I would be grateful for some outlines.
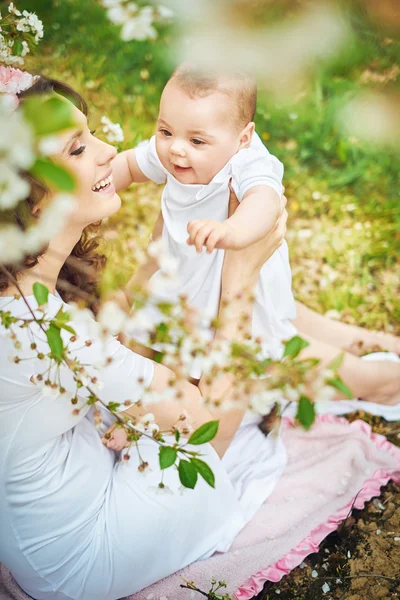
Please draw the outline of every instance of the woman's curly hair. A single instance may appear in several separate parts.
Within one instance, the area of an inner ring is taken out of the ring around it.
[[[98,251],[99,243],[98,239],[94,234],[98,230],[100,223],[87,226],[83,231],[81,238],[74,247],[70,256],[64,264],[60,272],[57,287],[65,302],[75,301],[84,296],[87,304],[95,313],[98,308],[99,300],[98,281],[106,263],[106,256]],[[42,76],[38,76],[33,86],[19,96],[21,100],[31,95],[47,95],[53,93],[59,94],[71,101],[83,114],[88,115],[88,106],[84,99],[70,86],[59,81]],[[20,173],[30,184],[30,194],[12,213],[11,217],[15,224],[22,230],[26,230],[34,209],[49,192],[45,184],[26,173]],[[33,267],[38,264],[38,260],[47,248],[42,248],[37,254],[25,256],[24,260],[18,265],[3,265],[12,276],[17,280],[25,270]],[[8,277],[4,272],[0,271],[0,292],[4,292],[11,285]]]

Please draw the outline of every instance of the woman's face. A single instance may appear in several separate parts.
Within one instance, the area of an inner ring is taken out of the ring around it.
[[[115,158],[117,151],[114,147],[96,138],[88,129],[87,118],[81,111],[72,105],[76,126],[61,135],[61,139],[63,150],[53,158],[67,169],[75,176],[77,189],[73,192],[78,204],[70,217],[70,221],[83,227],[103,219],[115,213],[120,207],[121,201],[116,192],[112,177],[111,161]]]

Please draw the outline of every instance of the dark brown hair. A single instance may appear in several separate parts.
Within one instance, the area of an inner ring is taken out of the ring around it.
[[[65,302],[75,301],[84,296],[89,307],[96,312],[98,305],[98,283],[100,275],[106,263],[106,256],[98,252],[99,241],[94,234],[101,223],[96,223],[85,228],[80,239],[74,247],[70,256],[64,264],[60,272],[57,287]],[[10,215],[14,223],[22,230],[26,230],[32,217],[32,211],[49,192],[45,184],[26,173],[20,174],[30,185],[30,195],[12,211]],[[84,99],[70,86],[56,80],[40,76],[31,88],[20,95],[21,101],[28,96],[56,93],[68,99],[84,114],[88,115],[88,106]],[[45,252],[46,248],[42,248],[37,254],[25,256],[23,261],[18,265],[4,265],[11,275],[18,280],[19,276],[27,269],[31,268],[38,264],[39,257]],[[4,292],[9,287],[10,282],[6,274],[0,271],[0,292]]]

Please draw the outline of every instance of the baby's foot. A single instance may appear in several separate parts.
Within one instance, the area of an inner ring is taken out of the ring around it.
[[[120,451],[127,446],[127,435],[124,429],[120,427],[116,427],[114,423],[109,429],[107,429],[102,438],[102,442],[110,449],[116,451]]]

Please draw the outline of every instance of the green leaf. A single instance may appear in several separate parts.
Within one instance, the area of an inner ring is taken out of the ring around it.
[[[52,324],[47,328],[46,335],[48,342],[50,348],[54,358],[61,360],[63,356],[63,343],[60,332],[59,328]]]
[[[213,472],[207,463],[197,458],[192,457],[190,460],[196,470],[209,485],[214,488],[215,486],[215,478]]]
[[[216,421],[211,421],[204,424],[194,431],[190,437],[187,443],[194,445],[200,445],[208,442],[214,438],[217,433],[219,425],[219,420],[214,420]]]
[[[289,356],[293,358],[296,358],[302,349],[306,348],[310,344],[299,336],[295,336],[289,340],[286,344],[285,348],[284,357]]]
[[[159,351],[155,351],[154,356],[154,361],[160,364],[162,363],[164,357],[164,353]]]
[[[61,329],[64,329],[69,332],[73,335],[77,335],[74,329],[69,325],[68,324],[69,319],[70,321],[70,317],[69,313],[65,312],[64,312],[63,308],[60,308],[60,309],[52,321],[53,324],[57,327]]]
[[[13,48],[13,53],[15,56],[19,56],[22,54],[23,46],[22,41],[18,39],[16,40],[15,40]]]
[[[71,192],[75,189],[75,181],[73,177],[66,169],[46,158],[41,157],[37,159],[31,170],[32,174],[46,183],[62,191]]]
[[[330,379],[326,381],[327,384],[333,387],[345,395],[347,399],[351,399],[355,396],[354,395],[348,386],[339,378],[340,377],[334,379]]]
[[[186,460],[180,460],[178,467],[178,471],[180,480],[183,486],[192,489],[195,487],[197,480],[198,476],[197,471],[193,464]]]
[[[32,126],[37,137],[46,136],[67,129],[74,127],[75,123],[73,115],[73,108],[71,103],[60,97],[52,96],[40,97],[36,96],[25,99],[23,105],[23,109],[25,116]]]
[[[345,355],[344,352],[342,352],[328,365],[328,369],[330,369],[336,371],[339,369],[343,361]]]
[[[180,434],[179,430],[176,430],[175,433],[175,438],[176,442],[179,442],[181,434]]]
[[[171,447],[167,446],[161,446],[159,450],[159,461],[161,469],[165,469],[171,466],[175,463],[177,456],[177,450]]]
[[[47,287],[42,284],[36,281],[33,285],[33,290],[34,296],[39,306],[46,304],[48,300],[49,291]]]
[[[298,406],[296,417],[303,427],[307,430],[311,427],[315,419],[316,415],[314,405],[307,397],[302,396],[299,401]]]

